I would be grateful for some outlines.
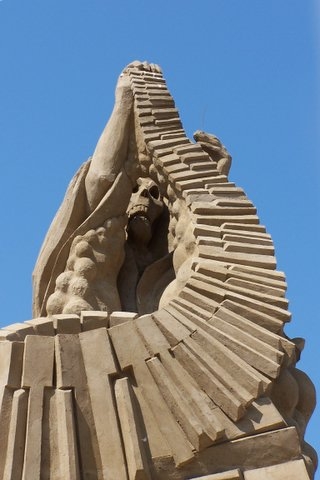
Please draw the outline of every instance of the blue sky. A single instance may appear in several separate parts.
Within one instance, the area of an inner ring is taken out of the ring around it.
[[[107,0],[0,0],[0,42],[1,66],[0,89],[0,139],[2,227],[0,261],[2,273],[0,277],[1,325],[27,320],[31,315],[31,273],[45,233],[74,172],[91,153],[113,106],[113,94],[117,76],[125,65],[135,59],[147,60],[161,65],[188,135],[200,128],[216,134],[227,147],[233,157],[230,179],[242,187],[257,207],[261,220],[273,237],[279,269],[286,272],[292,321],[285,331],[290,337],[306,337],[306,345],[299,367],[308,373],[319,390],[319,260],[320,182],[319,159],[320,8],[315,0],[204,0],[200,2],[176,0],[156,2],[145,0],[111,2]],[[311,420],[306,439],[320,452],[319,430],[320,415],[318,410]]]

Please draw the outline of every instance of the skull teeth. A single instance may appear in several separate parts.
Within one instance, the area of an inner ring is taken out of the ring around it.
[[[148,219],[149,220],[147,213],[148,213],[148,207],[147,207],[143,205],[136,205],[130,209],[129,214],[129,219],[135,216],[139,215],[144,217]]]

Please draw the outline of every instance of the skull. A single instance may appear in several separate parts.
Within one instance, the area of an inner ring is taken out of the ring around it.
[[[133,190],[127,211],[128,217],[128,233],[129,237],[133,238],[135,242],[142,243],[147,246],[152,236],[152,226],[163,210],[163,204],[158,186],[154,181],[149,178],[138,178],[136,187]]]

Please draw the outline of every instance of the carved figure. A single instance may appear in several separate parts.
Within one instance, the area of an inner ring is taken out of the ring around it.
[[[46,313],[46,303],[49,297],[54,292],[56,279],[66,268],[72,242],[77,237],[88,234],[90,230],[101,228],[108,220],[124,216],[128,205],[135,179],[133,174],[130,178],[126,171],[134,161],[136,153],[130,146],[130,133],[135,134],[132,128],[133,118],[133,97],[128,76],[123,75],[119,79],[116,91],[115,105],[111,117],[100,138],[92,158],[82,166],[70,184],[63,203],[56,216],[49,230],[38,259],[34,274],[34,316]],[[109,256],[109,262],[114,252],[104,251],[105,259]],[[52,305],[56,301],[51,299],[49,311],[57,313]],[[119,271],[114,271],[113,283],[116,283],[116,276]],[[56,292],[60,291],[59,284]],[[108,309],[106,304],[103,309]],[[114,232],[111,232],[111,240]],[[121,251],[121,241],[119,247]],[[94,303],[90,306],[94,308]]]
[[[307,376],[295,367],[303,347],[302,339],[289,340],[283,332],[284,324],[290,320],[284,274],[276,270],[273,243],[264,226],[260,225],[254,206],[241,189],[227,179],[232,158],[217,137],[199,130],[194,135],[195,143],[188,140],[159,66],[134,61],[121,74],[116,89],[115,107],[92,156],[77,172],[44,241],[34,272],[34,319],[0,331],[0,478],[20,480],[60,479],[123,480],[253,480],[263,478],[302,480],[311,479],[317,462],[315,451],[303,441],[303,434],[316,402],[314,388]]]

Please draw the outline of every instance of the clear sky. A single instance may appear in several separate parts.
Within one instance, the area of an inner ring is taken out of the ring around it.
[[[118,0],[114,2],[106,0],[0,0],[0,41],[1,63],[0,90],[0,137],[2,233],[0,239],[0,279],[1,325],[28,320],[31,315],[31,273],[45,233],[60,203],[67,185],[77,168],[91,153],[113,106],[113,94],[117,76],[125,65],[135,59],[147,60],[161,65],[188,135],[199,128],[217,134],[233,156],[230,179],[242,187],[257,207],[261,220],[273,237],[279,269],[287,272],[288,292],[293,319],[285,332],[292,337],[305,337],[306,345],[299,367],[310,375],[315,384],[320,388],[319,357],[319,217],[320,200],[319,137],[320,8],[317,0],[205,0],[198,2],[183,0]],[[320,452],[320,416],[317,412],[311,420],[306,439]]]

